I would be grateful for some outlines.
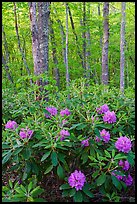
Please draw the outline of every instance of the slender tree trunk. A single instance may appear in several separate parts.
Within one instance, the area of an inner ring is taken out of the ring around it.
[[[6,38],[6,34],[4,30],[4,26],[2,25],[3,41],[6,55],[6,62],[9,62],[9,53],[8,46]]]
[[[66,85],[68,88],[70,79],[69,74],[68,61],[68,7],[66,3]]]
[[[124,73],[125,57],[124,53],[125,39],[125,16],[126,2],[121,2],[121,9],[122,15],[121,24],[120,39],[120,89],[123,94],[124,94]]]
[[[14,11],[15,21],[15,25],[16,33],[18,41],[18,45],[20,52],[22,56],[22,60],[27,71],[29,75],[31,74],[29,68],[27,64],[26,58],[23,51],[21,47],[21,44],[18,30],[17,16],[16,9],[16,3],[14,2],[13,1],[14,5]],[[32,80],[30,78],[30,84],[32,84]]]
[[[58,24],[59,24],[61,36],[62,38],[62,45],[63,49],[62,47],[63,54],[62,52],[63,56],[65,67],[66,65],[66,50],[65,46],[66,42],[66,38],[64,30],[64,28],[60,19],[57,19]],[[54,11],[57,16],[57,14],[56,7],[55,9],[54,7]]]
[[[90,58],[91,54],[90,49],[91,45],[90,34],[90,29],[88,28],[85,34],[86,36],[86,42],[87,40],[86,49],[86,75],[87,79],[90,79]],[[88,10],[88,16],[90,16],[90,3],[89,1]],[[87,28],[88,26],[88,24],[86,23]]]
[[[50,18],[50,33],[52,48],[52,54],[55,67],[53,70],[56,81],[56,85],[59,89],[60,85],[60,80],[59,71],[58,64],[57,53],[56,48],[57,46],[55,40],[55,36],[52,24],[53,24],[53,22]]]
[[[13,83],[13,80],[9,71],[9,68],[5,59],[2,53],[2,64],[4,65],[8,79],[10,79],[8,80],[12,82],[10,83]]]
[[[104,85],[108,85],[108,54],[109,38],[109,2],[104,2],[103,14],[104,20],[104,30],[103,41],[102,56],[102,82]]]
[[[82,35],[83,41],[83,66],[86,72],[86,34],[85,30],[86,22],[86,2],[83,2],[83,24],[82,22],[83,27],[83,31]]]
[[[79,45],[78,41],[78,37],[76,33],[74,24],[71,11],[69,6],[67,3],[69,15],[72,29],[73,33],[74,34],[76,43],[78,54],[81,60],[82,65],[83,67],[83,59],[82,54],[81,54]]]

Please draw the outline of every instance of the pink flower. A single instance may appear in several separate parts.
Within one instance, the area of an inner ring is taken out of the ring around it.
[[[70,136],[70,132],[69,134],[68,130],[64,130],[64,129],[60,131],[61,139],[60,137],[61,142],[63,140],[68,136]]]
[[[100,142],[102,140],[100,138],[96,136],[95,140],[96,142]]]
[[[127,186],[131,186],[133,182],[133,179],[129,173],[128,177],[124,177],[123,180]]]
[[[81,190],[82,190],[83,187],[85,182],[86,182],[86,178],[84,174],[80,171],[75,170],[72,174],[71,172],[70,178],[69,176],[68,181],[69,184],[72,188],[75,187],[76,191]]]
[[[114,111],[110,112],[111,111],[107,111],[107,113],[106,111],[103,117],[103,121],[107,123],[115,123],[116,121],[116,116]]]
[[[122,175],[118,175],[114,173],[118,171],[116,170],[115,169],[112,173],[112,175],[116,177],[119,181],[123,179],[123,176]],[[120,172],[119,170],[118,172]]]
[[[32,137],[33,133],[33,131],[27,128],[26,129],[22,128],[19,134],[22,139],[29,138],[30,139]]]
[[[85,146],[85,147],[89,146],[89,139],[87,139],[82,141],[81,140],[81,145]]]
[[[119,137],[115,144],[115,146],[118,150],[122,152],[127,153],[131,150],[132,144],[131,145],[131,140],[129,139],[125,136],[121,136],[120,139]]]
[[[98,108],[96,108],[96,111],[100,114],[102,114],[108,111],[109,109],[109,108],[107,104],[105,104],[103,105]]]
[[[14,121],[10,121],[12,120],[8,121],[6,125],[5,126],[6,129],[10,129],[15,130],[18,126],[16,122]]]
[[[61,110],[60,113],[61,117],[62,116],[66,115],[67,116],[71,114],[71,112],[66,108],[65,110]]]
[[[108,144],[109,139],[110,141],[110,135],[108,130],[107,132],[104,128],[101,132],[100,130],[100,135],[106,144],[107,142]]]
[[[128,169],[129,171],[130,166],[129,162],[127,160],[123,162],[121,159],[119,162],[119,166],[123,167],[123,170],[127,171]]]
[[[50,114],[51,115],[45,114],[46,118],[52,118],[49,116],[53,116],[57,115],[57,109],[54,107],[47,107],[46,109]]]

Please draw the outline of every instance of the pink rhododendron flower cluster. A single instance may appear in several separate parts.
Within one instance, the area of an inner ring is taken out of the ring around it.
[[[108,111],[109,109],[108,105],[106,104],[103,105],[98,108],[96,108],[96,111],[99,113],[97,114],[102,114]]]
[[[67,116],[71,114],[71,113],[67,108],[65,109],[60,111],[60,115],[62,116],[66,115]]]
[[[85,147],[89,146],[89,139],[87,139],[82,141],[81,140],[81,145],[85,146]]]
[[[100,135],[105,143],[109,143],[108,142],[110,139],[110,134],[108,130],[107,132],[104,128],[101,132],[100,130]]]
[[[128,176],[123,175],[125,176],[119,175],[117,175],[114,173],[118,171],[116,170],[112,172],[112,175],[116,177],[119,181],[121,181],[125,182],[126,186],[131,186],[133,182],[133,179],[129,173]]]
[[[14,121],[10,121],[12,120],[8,121],[6,125],[5,126],[6,129],[10,129],[15,130],[18,126],[16,122]]]
[[[27,128],[26,129],[22,128],[19,134],[22,139],[29,138],[30,139],[32,137],[33,133],[33,131]]]
[[[69,184],[72,188],[75,187],[76,191],[81,190],[82,190],[83,187],[85,182],[86,182],[86,178],[84,174],[80,171],[75,170],[72,174],[71,172],[70,178],[69,176],[68,181]]]
[[[127,153],[131,150],[132,144],[131,145],[131,140],[129,139],[125,136],[121,136],[120,139],[119,137],[115,144],[115,146],[118,150],[122,152]]]
[[[120,165],[118,166],[120,166],[124,169],[122,170],[128,171],[130,167],[130,165],[128,161],[127,160],[125,161],[120,160],[118,164]]]
[[[64,129],[60,131],[61,139],[60,137],[61,142],[63,140],[68,136],[70,136],[70,132],[69,134],[68,130],[64,130]]]
[[[54,107],[47,107],[46,109],[50,114],[51,115],[45,114],[46,118],[52,118],[49,116],[53,116],[57,115],[57,109]]]
[[[107,123],[115,123],[116,121],[116,116],[114,111],[112,111],[112,112],[108,110],[107,113],[106,111],[103,117],[103,121]]]
[[[97,141],[95,142],[100,142],[102,140],[106,143],[108,143],[110,139],[110,134],[108,130],[107,132],[104,128],[101,132],[100,130],[100,134],[101,138],[100,138],[96,136],[95,140]]]

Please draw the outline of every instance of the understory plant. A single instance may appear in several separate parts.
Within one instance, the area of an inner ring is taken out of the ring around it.
[[[17,121],[14,117],[7,121],[3,125],[3,171],[7,170],[7,166],[10,166],[10,171],[17,172],[19,178],[25,183],[31,176],[36,175],[38,182],[42,180],[44,175],[49,175],[54,174],[61,182],[60,188],[63,197],[67,196],[73,198],[73,202],[91,201],[100,195],[102,200],[116,201],[120,201],[119,195],[121,191],[127,191],[130,186],[133,185],[133,178],[131,174],[131,170],[134,165],[134,101],[125,96],[123,97],[117,89],[106,89],[102,86],[85,85],[85,81],[80,81],[72,82],[68,90],[53,94],[49,94],[49,102],[41,101],[31,101],[30,97],[28,103],[32,105],[22,119]],[[69,93],[70,99],[67,98]]]

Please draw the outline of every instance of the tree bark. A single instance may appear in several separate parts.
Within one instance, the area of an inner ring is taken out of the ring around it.
[[[83,58],[81,53],[80,50],[78,42],[78,37],[76,33],[74,24],[71,11],[69,6],[67,3],[69,15],[72,29],[73,33],[75,37],[76,44],[78,52],[78,54],[81,60],[82,65],[83,67]]]
[[[69,74],[68,61],[68,7],[66,2],[66,85],[68,88],[70,79]]]
[[[29,68],[27,64],[26,58],[22,49],[21,46],[20,38],[18,30],[17,14],[16,11],[16,2],[12,2],[14,3],[14,10],[15,22],[16,36],[17,34],[18,45],[20,52],[22,56],[22,60],[24,64],[24,66],[25,66],[29,76],[31,74]],[[32,80],[30,78],[30,84],[32,84]]]
[[[59,71],[58,64],[57,53],[56,48],[57,46],[55,40],[55,36],[52,24],[53,24],[53,22],[50,18],[50,33],[52,48],[52,54],[55,67],[53,70],[56,81],[56,85],[59,89],[60,85],[60,80]]]
[[[6,62],[9,62],[9,53],[8,46],[6,38],[6,34],[4,30],[4,26],[2,24],[2,27],[3,39],[4,45],[6,56]]]
[[[9,68],[5,59],[2,53],[2,64],[4,65],[8,79],[10,79],[8,80],[12,82],[10,83],[13,83],[13,80],[9,71]]]
[[[120,90],[123,94],[124,92],[124,73],[125,57],[124,53],[125,39],[125,16],[126,2],[121,2],[121,11],[122,15],[121,24],[120,39]]]
[[[32,51],[33,55],[34,69],[34,74],[37,75],[41,74],[41,70],[40,57],[40,47],[38,35],[38,29],[36,11],[36,2],[29,2],[30,16],[31,31],[32,33]]]
[[[109,2],[104,2],[103,14],[104,20],[104,28],[103,41],[102,56],[102,82],[104,85],[108,85],[108,54],[109,38]]]
[[[86,47],[86,75],[87,79],[90,79],[90,58],[91,54],[90,49],[91,45],[90,34],[90,29],[88,28],[85,34],[86,36],[86,42],[87,40]],[[88,9],[88,16],[90,16],[90,4],[89,2]],[[86,23],[87,28],[88,26],[88,24]]]
[[[85,70],[86,72],[86,34],[85,30],[86,22],[86,2],[83,2],[83,23],[82,21],[83,29],[82,37],[83,39],[83,67]]]
[[[38,33],[39,37],[40,51],[41,68],[42,73],[44,73],[44,72],[48,73],[48,44],[49,28],[49,18],[50,12],[49,8],[50,2],[38,2]]]

